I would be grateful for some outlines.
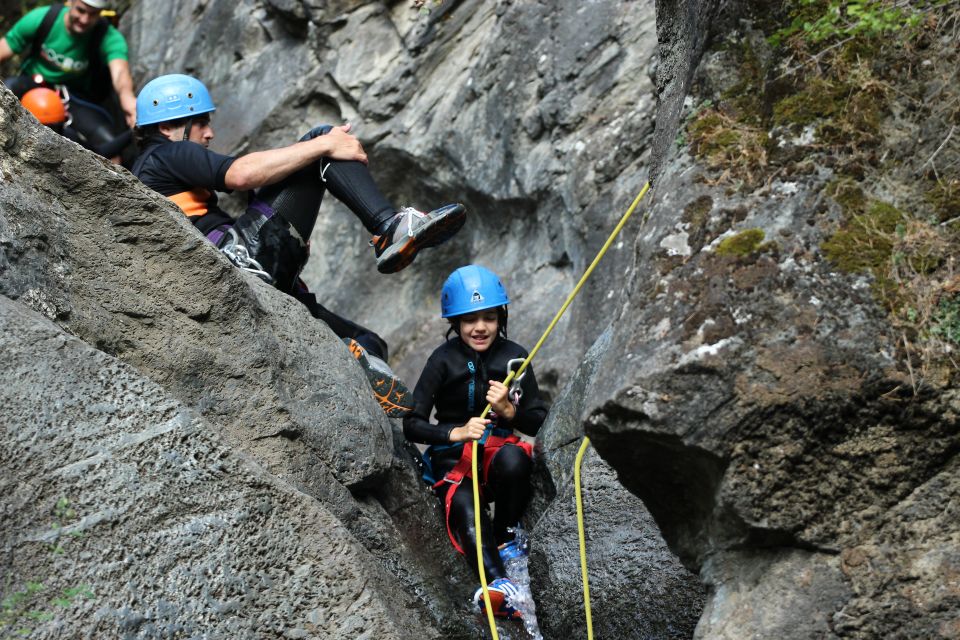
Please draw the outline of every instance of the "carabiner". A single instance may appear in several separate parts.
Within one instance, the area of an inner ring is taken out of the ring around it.
[[[522,381],[526,374],[526,369],[521,374],[512,380],[508,392],[508,396],[514,406],[518,406],[523,393],[521,385]],[[507,366],[507,371],[512,372],[515,366],[519,369],[527,359],[524,358],[516,358],[508,361]]]

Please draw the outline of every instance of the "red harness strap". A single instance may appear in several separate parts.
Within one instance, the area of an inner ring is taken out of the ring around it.
[[[446,483],[450,483],[454,486],[447,491],[444,502],[445,520],[448,536],[455,549],[462,554],[466,554],[454,536],[450,526],[449,516],[452,499],[464,478],[470,478],[472,471],[472,453],[476,445],[469,447],[464,443],[461,456],[457,463],[444,477],[433,485],[434,490]],[[483,447],[483,457],[481,469],[481,479],[480,486],[482,499],[482,487],[486,484],[490,465],[497,452],[506,444],[511,444],[520,447],[528,457],[532,457],[532,444],[522,441],[517,435],[500,436],[489,434]]]

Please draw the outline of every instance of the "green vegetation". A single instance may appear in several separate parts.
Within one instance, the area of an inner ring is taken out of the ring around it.
[[[762,251],[770,247],[771,243],[764,244],[765,234],[762,229],[755,228],[751,228],[727,237],[722,240],[718,245],[716,251],[717,255],[730,256],[738,256],[742,257],[751,255]]]
[[[86,599],[94,597],[94,593],[89,586],[85,584],[62,589],[55,595],[45,598],[44,594],[49,590],[47,583],[56,582],[57,576],[49,576],[45,582],[36,579],[26,581],[23,588],[12,592],[9,577],[2,590],[9,595],[0,600],[0,633],[15,636],[28,637],[33,631],[34,624],[49,621],[56,617],[55,610],[71,607],[78,599]],[[51,529],[58,532],[78,517],[67,497],[61,497],[54,506]],[[55,556],[62,556],[66,550],[60,543],[59,536],[50,546],[50,553]],[[75,533],[70,536],[76,538],[81,536]]]
[[[904,220],[903,214],[890,204],[877,201],[870,203],[865,211],[851,213],[846,224],[821,246],[828,259],[842,270],[851,272],[870,271],[876,276],[883,276],[892,255],[898,227]]]
[[[834,0],[798,0],[794,5],[790,24],[772,34],[768,40],[774,46],[778,46],[799,35],[813,44],[835,39],[861,36],[873,38],[887,34],[900,33],[906,29],[916,29],[920,24],[927,8],[949,4],[949,0],[930,2],[914,2],[910,5],[882,0],[862,0],[856,1]]]
[[[687,128],[691,149],[695,155],[705,160],[710,168],[723,170],[720,181],[731,179],[740,180],[745,186],[755,186],[764,174],[767,164],[767,134],[762,128],[740,121],[721,110],[708,107]]]
[[[776,14],[759,1],[753,26],[715,45],[726,69],[736,68],[737,76],[700,98],[699,106],[688,116],[681,139],[688,142],[691,153],[712,170],[704,180],[746,194],[779,179],[828,172],[834,177],[824,188],[822,204],[810,219],[828,234],[820,247],[826,259],[838,270],[870,274],[876,299],[887,309],[911,374],[943,378],[944,367],[957,377],[960,370],[947,345],[956,344],[957,266],[960,261],[960,96],[956,75],[960,56],[954,44],[960,31],[960,0],[783,0]],[[723,255],[751,255],[765,249],[759,230],[746,230],[723,240],[716,253]]]
[[[931,334],[960,346],[960,295],[953,294],[941,298],[934,312],[930,330]]]

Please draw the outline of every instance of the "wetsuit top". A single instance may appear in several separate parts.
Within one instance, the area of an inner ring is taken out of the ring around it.
[[[28,57],[21,66],[20,73],[26,75],[40,74],[51,84],[63,84],[82,93],[90,89],[90,76],[89,41],[93,36],[94,28],[81,35],[70,34],[64,23],[64,18],[69,9],[65,6],[51,27],[49,34],[41,45],[39,57]],[[49,7],[41,7],[28,12],[4,35],[12,51],[17,54],[26,52],[30,47]],[[109,25],[100,46],[100,57],[106,63],[116,60],[128,60],[128,46],[123,36],[114,26]]]
[[[415,408],[404,419],[404,434],[409,441],[433,445],[450,444],[449,435],[452,429],[463,425],[485,407],[489,380],[504,380],[508,374],[508,360],[527,357],[527,351],[516,343],[498,335],[486,352],[478,353],[467,346],[459,337],[455,336],[444,343],[431,354],[417,383],[414,394]],[[535,436],[547,415],[547,408],[541,397],[532,367],[527,367],[521,384],[522,394],[516,415],[510,422],[500,417],[495,424],[498,428],[516,429],[525,434]],[[429,418],[435,406],[437,424],[430,423]],[[464,443],[453,443],[459,448]]]
[[[133,167],[132,172],[146,185],[176,203],[195,226],[206,232],[224,223],[232,223],[233,219],[219,207],[216,191],[230,192],[225,183],[225,175],[236,158],[211,151],[200,144],[189,141],[171,141],[161,135],[157,134],[151,137]]]

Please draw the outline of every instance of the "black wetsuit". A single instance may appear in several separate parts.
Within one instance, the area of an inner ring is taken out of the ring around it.
[[[322,159],[259,191],[251,197],[246,212],[236,220],[219,207],[216,191],[230,192],[225,183],[226,174],[236,158],[211,151],[202,145],[188,141],[172,141],[157,133],[148,140],[132,170],[146,185],[174,201],[204,235],[216,245],[222,246],[229,229],[234,229],[255,258],[273,278],[277,287],[301,301],[314,316],[326,322],[339,337],[354,339],[370,352],[384,360],[388,357],[386,343],[374,332],[335,314],[319,304],[298,276],[308,257],[306,244],[313,230],[323,195],[327,189],[353,212],[371,233],[376,233],[395,215],[395,208],[378,190],[365,165],[359,162]],[[323,126],[310,130],[301,141],[327,133],[333,127]]]
[[[429,468],[425,478],[432,482],[441,480],[457,463],[463,450],[463,443],[451,443],[448,438],[452,429],[463,425],[485,407],[489,380],[502,381],[508,376],[508,361],[527,357],[526,349],[498,335],[488,350],[481,353],[473,350],[458,337],[451,338],[433,352],[425,365],[414,392],[415,408],[404,420],[404,434],[409,441],[432,445],[425,454]],[[486,483],[481,485],[485,501],[496,502],[495,517],[492,523],[486,509],[481,516],[484,564],[488,579],[493,580],[506,575],[496,546],[513,538],[506,528],[517,525],[526,507],[530,493],[531,459],[519,445],[507,444],[498,450],[491,461]],[[510,432],[514,429],[530,436],[536,435],[547,414],[547,408],[541,397],[532,367],[528,367],[521,384],[522,394],[513,420],[497,419],[496,429]],[[472,484],[465,478],[453,496],[449,516],[450,529],[471,560],[477,554]],[[444,505],[446,495],[455,485],[443,482],[435,490]],[[436,425],[428,419],[436,407]]]

